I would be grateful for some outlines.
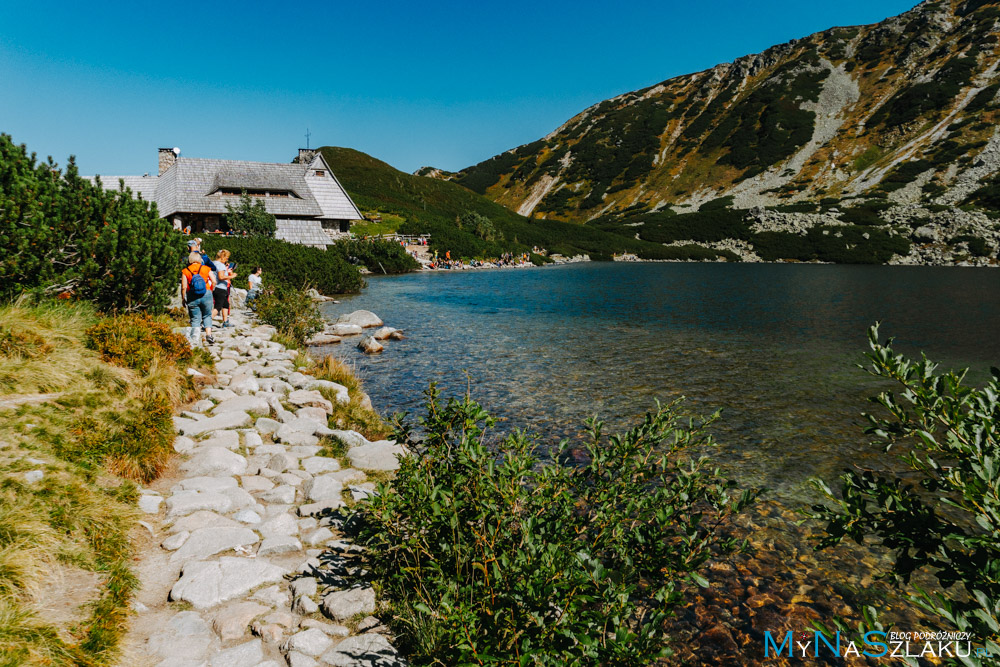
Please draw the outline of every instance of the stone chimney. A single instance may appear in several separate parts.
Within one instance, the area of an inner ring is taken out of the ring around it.
[[[158,175],[161,175],[174,165],[180,152],[177,148],[158,148],[159,168]]]
[[[313,159],[317,153],[317,149],[313,149],[299,148],[298,162],[299,164],[308,165]]]

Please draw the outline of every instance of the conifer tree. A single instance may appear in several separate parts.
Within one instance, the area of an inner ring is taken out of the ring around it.
[[[276,219],[274,215],[267,212],[264,202],[260,199],[255,200],[244,190],[241,195],[239,204],[235,207],[228,203],[226,205],[227,212],[224,219],[232,231],[252,236],[260,236],[273,237],[276,231]]]

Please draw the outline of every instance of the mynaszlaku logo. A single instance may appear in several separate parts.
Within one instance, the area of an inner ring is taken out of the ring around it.
[[[805,658],[828,657],[862,657],[892,659],[921,658],[927,659],[940,658],[990,658],[990,653],[984,646],[975,646],[969,632],[896,632],[870,631],[854,637],[836,631],[835,637],[828,637],[818,630],[796,634],[790,631],[776,637],[769,631],[765,631],[764,657],[775,658],[780,656]]]

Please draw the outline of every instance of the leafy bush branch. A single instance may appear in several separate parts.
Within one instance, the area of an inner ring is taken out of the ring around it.
[[[877,325],[869,330],[868,373],[897,383],[900,392],[885,391],[870,400],[884,409],[888,417],[866,414],[868,433],[888,451],[895,446],[906,447],[900,458],[911,471],[906,478],[891,478],[873,471],[848,470],[842,477],[840,498],[820,479],[812,480],[830,503],[812,507],[812,516],[828,523],[819,548],[835,545],[847,537],[861,544],[870,534],[895,553],[894,569],[888,574],[900,584],[909,584],[912,573],[923,570],[934,574],[943,591],[925,591],[914,585],[909,595],[916,605],[983,642],[993,656],[1000,652],[1000,506],[1000,428],[1000,370],[992,368],[992,377],[981,390],[963,384],[968,370],[936,374],[937,365],[924,357],[915,362],[892,350],[892,338],[881,344]]]
[[[369,503],[359,507],[362,541],[368,545],[368,566],[392,607],[395,628],[414,664],[479,664],[534,665],[595,664],[642,665],[665,653],[663,628],[689,582],[708,586],[699,570],[709,558],[745,552],[748,544],[726,535],[725,527],[759,496],[760,490],[735,491],[735,482],[724,480],[697,452],[714,443],[706,431],[718,415],[699,421],[682,415],[678,402],[662,406],[624,434],[604,437],[602,422],[589,419],[584,464],[571,463],[569,442],[562,442],[550,461],[540,459],[534,438],[518,431],[497,442],[490,435],[495,420],[474,400],[450,398],[445,404],[433,384],[427,394],[427,416],[419,421],[425,436],[414,454],[403,459],[397,476]],[[397,418],[397,438],[408,439],[411,428]]]
[[[253,303],[253,307],[261,322],[273,326],[282,334],[300,345],[313,334],[323,329],[324,321],[313,301],[304,290],[279,285],[278,287],[270,287],[262,291]]]

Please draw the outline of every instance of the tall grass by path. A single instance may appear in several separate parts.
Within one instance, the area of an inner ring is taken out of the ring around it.
[[[177,364],[203,366],[212,361],[177,346],[169,319],[144,316],[102,317],[90,304],[23,299],[0,307],[0,401],[13,396],[56,394],[55,400],[0,410],[0,667],[19,665],[80,665],[97,667],[114,664],[127,623],[128,604],[138,583],[130,568],[133,551],[129,536],[137,521],[138,485],[156,477],[167,463],[173,436],[172,411],[193,394],[193,384]],[[87,573],[100,583],[96,590],[64,601],[71,621],[55,622],[38,611],[58,572]],[[33,482],[26,474],[41,470],[43,477]]]

